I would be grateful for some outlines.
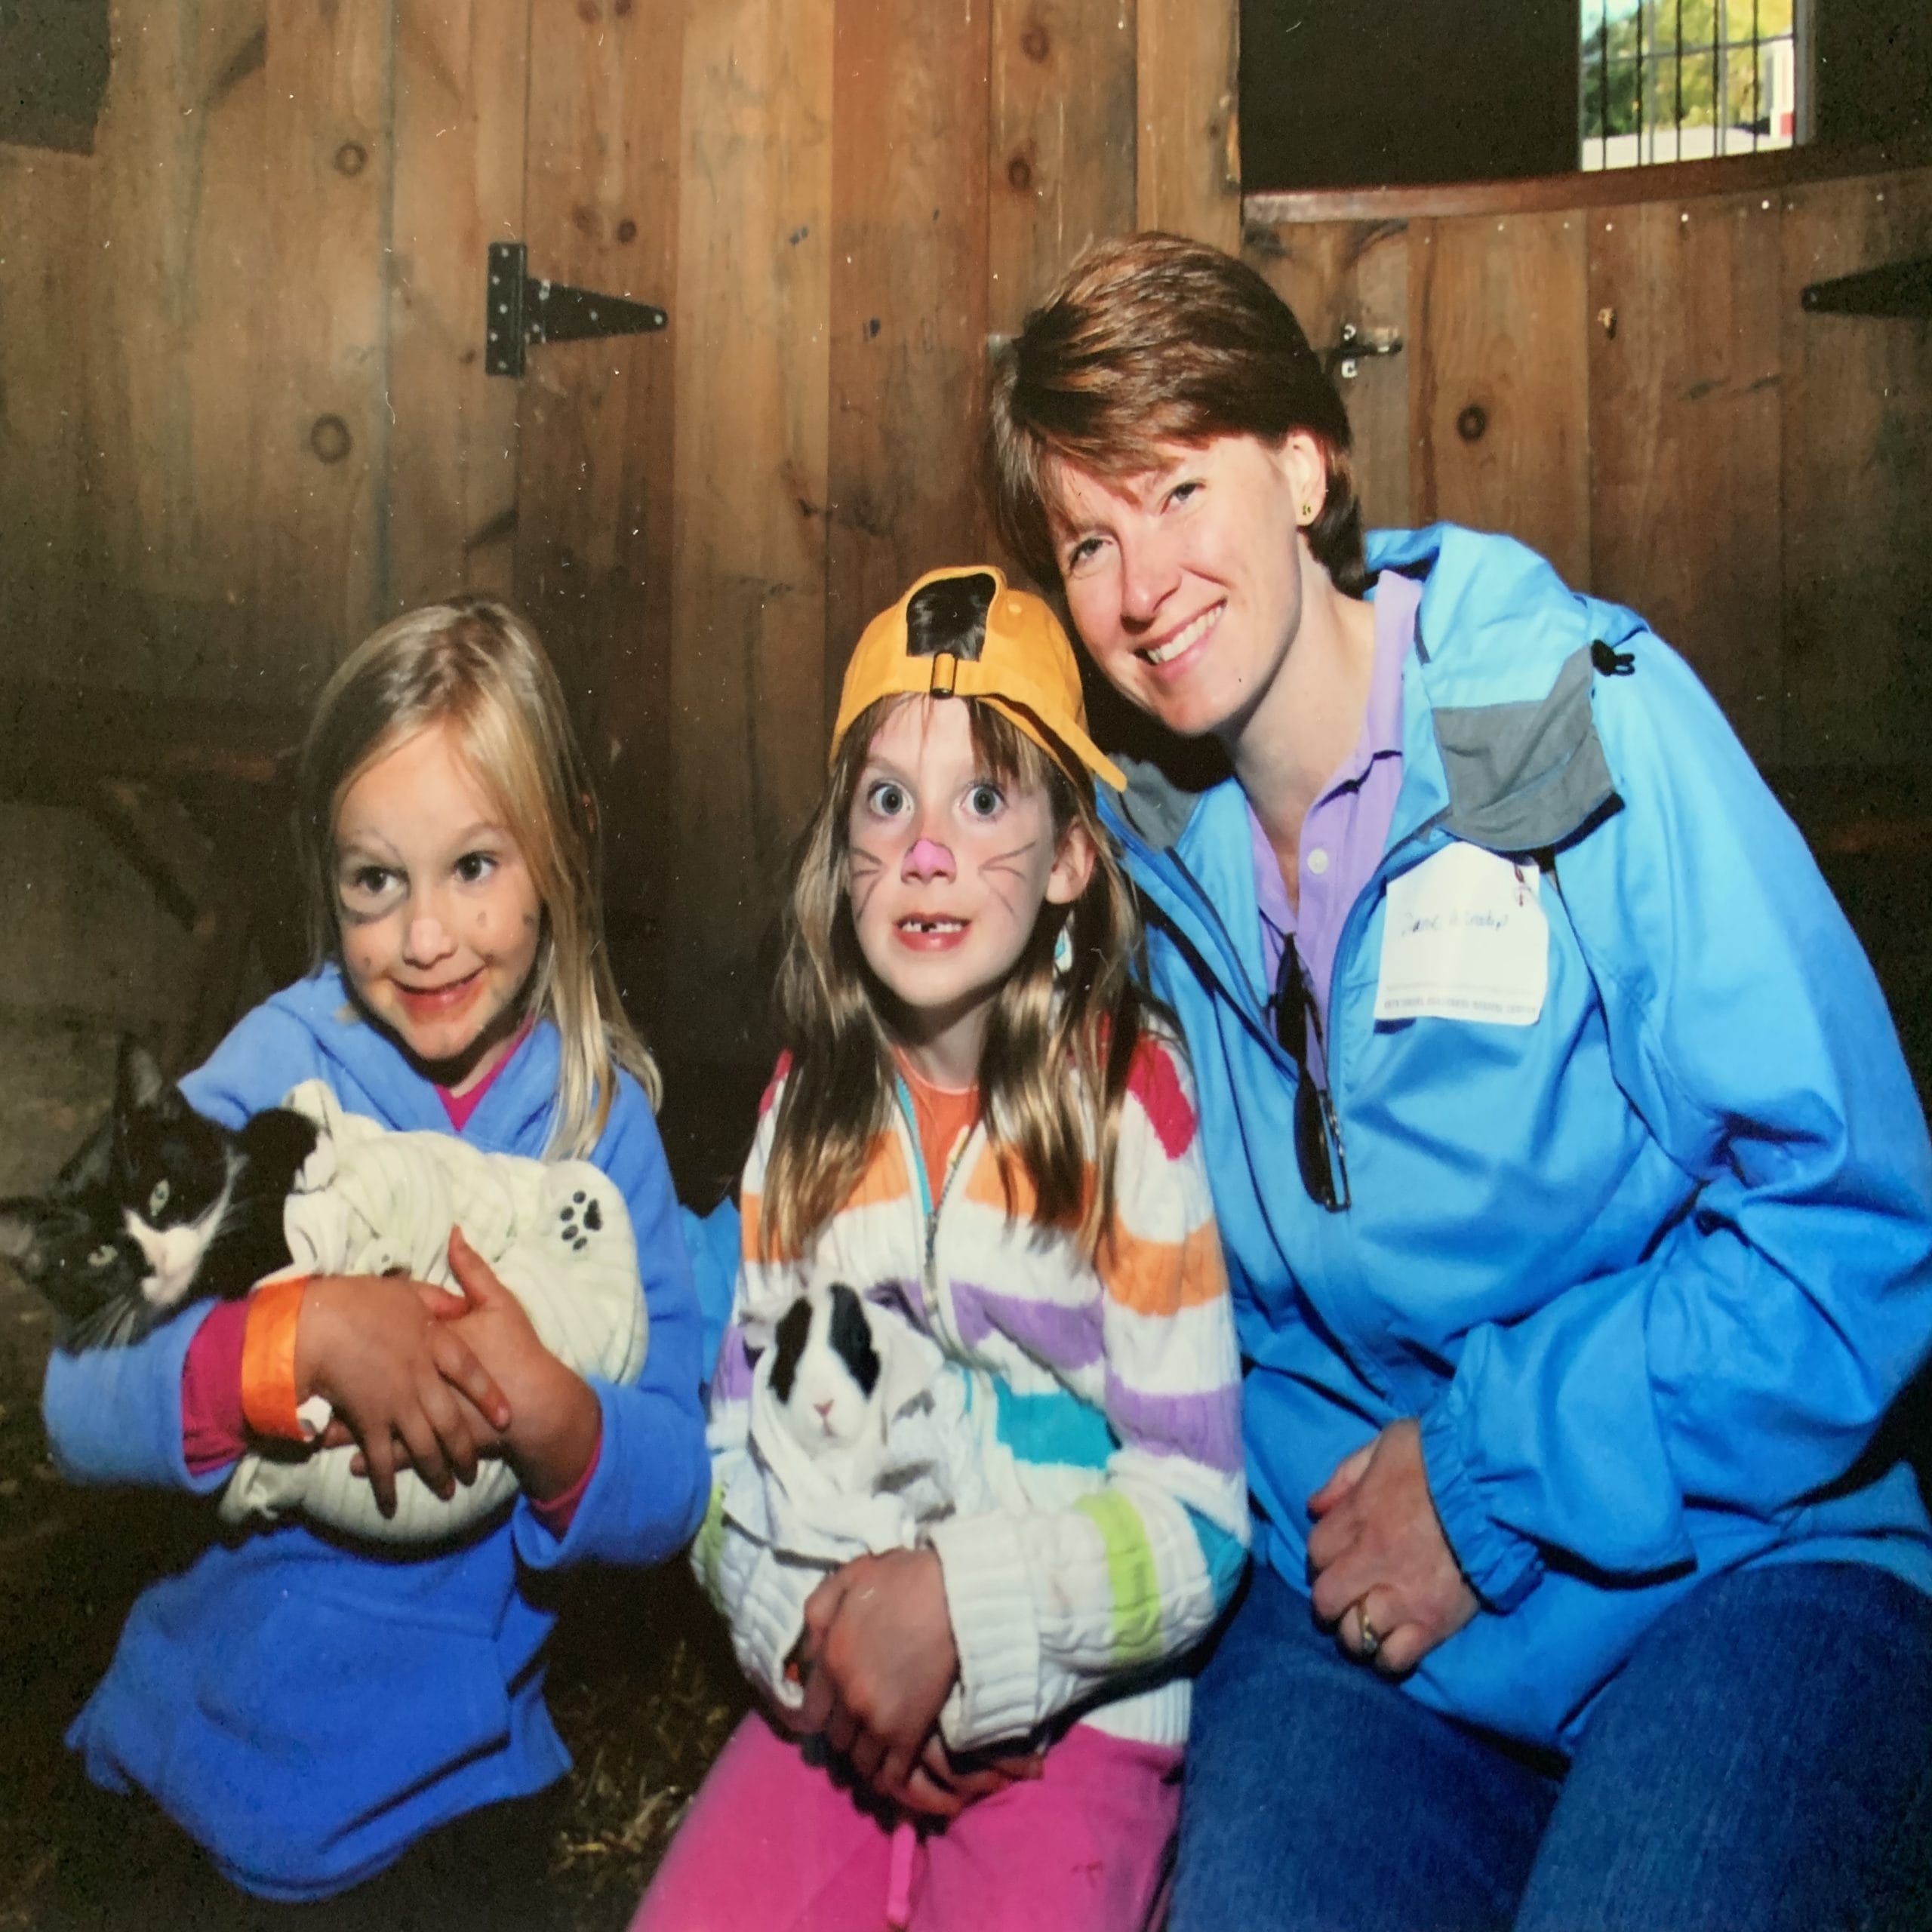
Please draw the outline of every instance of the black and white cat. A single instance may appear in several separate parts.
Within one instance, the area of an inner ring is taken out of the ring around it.
[[[265,1109],[235,1133],[196,1114],[144,1049],[124,1037],[118,1057],[115,1097],[107,1118],[67,1164],[45,1195],[0,1200],[0,1249],[62,1318],[61,1346],[70,1352],[138,1342],[195,1297],[238,1297],[291,1259],[283,1233],[283,1204],[318,1140],[315,1124],[288,1108]]]

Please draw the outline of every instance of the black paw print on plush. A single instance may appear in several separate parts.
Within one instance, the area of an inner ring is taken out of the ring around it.
[[[600,1231],[603,1224],[600,1202],[587,1198],[583,1190],[574,1192],[571,1203],[565,1204],[560,1211],[560,1235],[565,1243],[579,1252],[588,1245],[587,1234]]]

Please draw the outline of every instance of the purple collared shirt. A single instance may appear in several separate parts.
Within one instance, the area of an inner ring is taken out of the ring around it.
[[[1304,820],[1298,844],[1299,909],[1291,906],[1275,854],[1251,807],[1249,815],[1266,986],[1272,990],[1288,935],[1292,934],[1315,1001],[1324,1042],[1334,958],[1345,918],[1383,855],[1402,779],[1402,675],[1414,635],[1422,586],[1395,571],[1383,571],[1374,595],[1374,653],[1365,715],[1357,744],[1329,780]]]

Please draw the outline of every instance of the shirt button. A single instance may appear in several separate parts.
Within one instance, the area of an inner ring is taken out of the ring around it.
[[[1317,848],[1310,852],[1306,860],[1308,869],[1318,877],[1326,873],[1329,863],[1329,856],[1324,849]]]

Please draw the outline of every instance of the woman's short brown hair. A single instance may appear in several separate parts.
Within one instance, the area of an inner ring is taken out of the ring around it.
[[[1060,574],[1048,527],[1056,460],[1116,483],[1158,466],[1164,445],[1198,445],[1225,435],[1252,435],[1273,446],[1297,430],[1312,435],[1323,448],[1327,472],[1324,503],[1307,533],[1312,552],[1341,591],[1358,595],[1365,586],[1361,514],[1349,459],[1351,432],[1340,398],[1291,311],[1257,272],[1216,249],[1174,235],[1151,232],[1100,241],[1084,251],[1044,303],[1030,313],[995,373],[989,398],[986,457],[994,512],[1003,541],[1040,583],[1054,583]]]

